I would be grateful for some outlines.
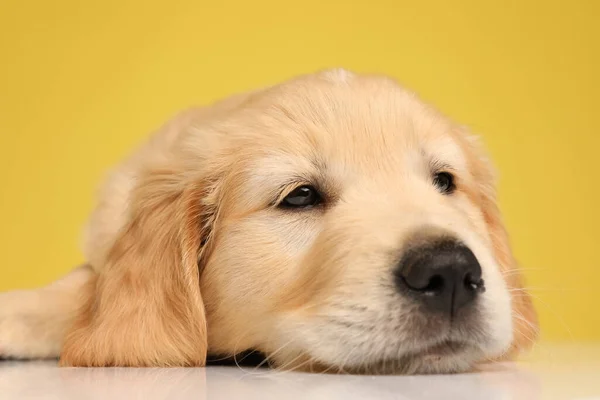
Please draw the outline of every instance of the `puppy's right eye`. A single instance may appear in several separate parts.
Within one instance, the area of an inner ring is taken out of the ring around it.
[[[291,191],[280,203],[280,207],[287,208],[307,208],[315,206],[321,203],[322,199],[321,195],[319,193],[313,186],[305,185],[306,186],[301,186]]]

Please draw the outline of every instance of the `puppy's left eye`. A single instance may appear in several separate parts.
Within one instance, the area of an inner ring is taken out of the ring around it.
[[[450,173],[446,172],[439,172],[434,175],[434,183],[440,192],[444,194],[452,194],[456,188],[454,180],[454,176]]]
[[[322,199],[320,194],[315,188],[311,186],[305,185],[306,186],[301,186],[293,190],[284,198],[280,204],[281,207],[288,208],[306,208],[310,207],[315,206],[321,203]]]

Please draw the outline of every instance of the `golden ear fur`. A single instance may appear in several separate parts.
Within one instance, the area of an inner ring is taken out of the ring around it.
[[[175,171],[153,171],[142,178],[131,196],[130,218],[108,255],[106,264],[96,269],[99,273],[89,284],[86,292],[87,300],[65,341],[60,361],[61,365],[80,366],[203,366],[206,360],[207,336],[205,313],[200,291],[198,262],[199,250],[205,234],[207,210],[203,209],[201,188],[184,188]]]

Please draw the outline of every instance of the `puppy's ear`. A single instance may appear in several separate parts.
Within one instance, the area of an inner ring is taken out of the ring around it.
[[[530,296],[524,288],[524,278],[519,266],[513,255],[509,240],[497,202],[495,179],[495,172],[490,162],[485,155],[477,139],[473,138],[469,144],[473,151],[477,156],[471,159],[472,163],[471,169],[478,186],[476,202],[480,205],[494,249],[494,254],[511,295],[512,304],[514,339],[510,350],[506,353],[506,357],[510,358],[531,347],[535,342],[538,336],[539,330],[537,315]]]
[[[105,265],[95,269],[99,272],[88,288],[85,306],[81,310],[72,329],[66,338],[61,356],[61,365],[80,366],[203,366],[206,360],[207,336],[205,313],[200,290],[198,261],[202,244],[206,241],[213,213],[203,204],[204,194],[203,185],[184,185],[175,170],[154,170],[141,177],[130,198],[130,217],[109,253]]]

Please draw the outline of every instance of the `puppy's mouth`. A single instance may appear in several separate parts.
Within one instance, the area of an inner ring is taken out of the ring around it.
[[[455,355],[460,354],[472,348],[472,345],[470,345],[465,342],[456,341],[447,339],[438,344],[428,347],[423,351],[416,353],[417,356],[429,358],[436,358]]]

